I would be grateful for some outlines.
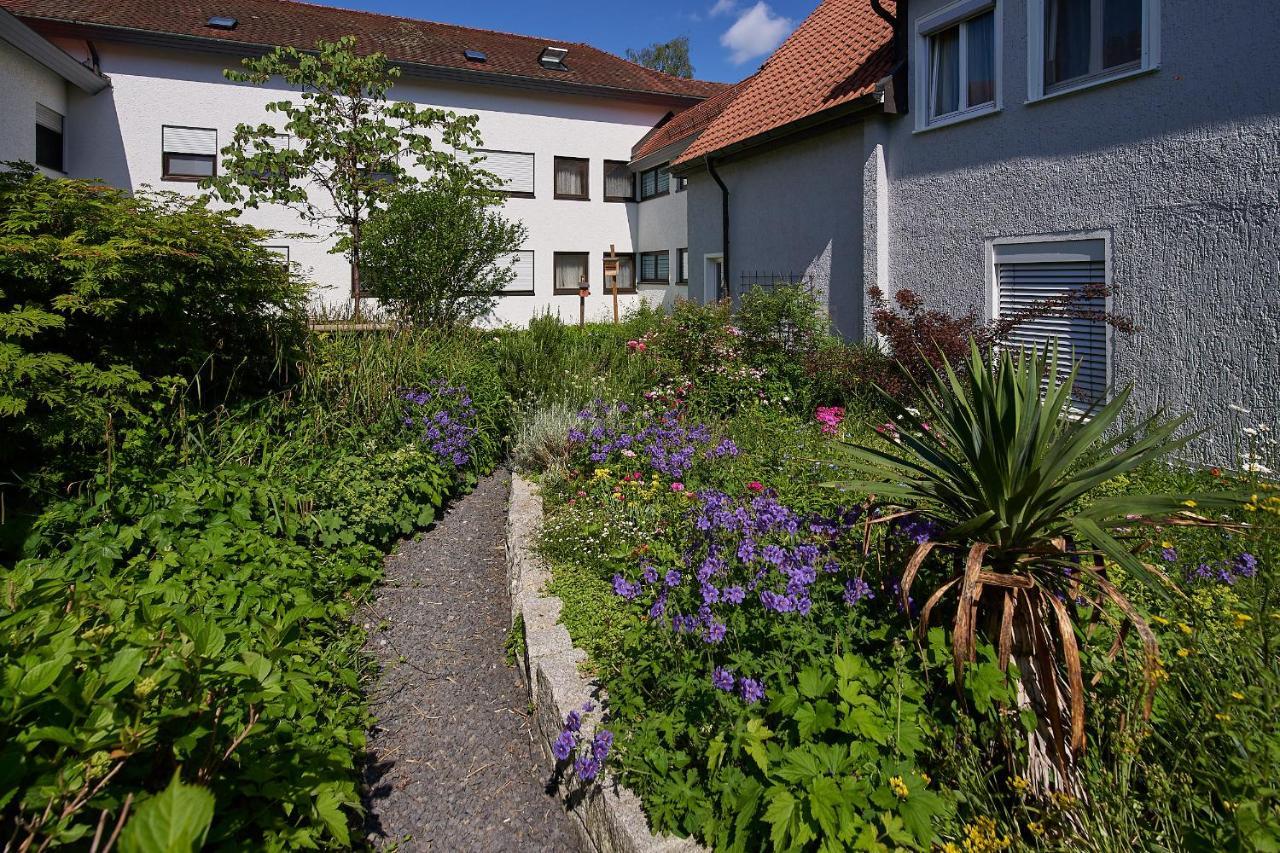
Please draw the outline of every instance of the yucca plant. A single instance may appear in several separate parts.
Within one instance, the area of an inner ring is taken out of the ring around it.
[[[1090,499],[1105,482],[1170,453],[1195,436],[1177,434],[1186,417],[1166,420],[1158,414],[1124,429],[1116,425],[1130,390],[1081,409],[1071,396],[1077,371],[1060,378],[1055,354],[1004,351],[988,358],[972,343],[962,378],[947,360],[916,386],[917,411],[882,394],[900,426],[896,451],[848,445],[850,464],[864,479],[834,485],[862,490],[937,523],[943,534],[916,547],[907,560],[900,586],[905,607],[917,575],[931,553],[954,569],[927,598],[920,614],[920,631],[925,630],[937,605],[951,592],[959,594],[951,634],[957,687],[962,685],[966,665],[974,660],[979,633],[996,646],[1002,669],[1013,659],[1019,672],[1019,702],[1035,711],[1039,727],[1031,733],[1027,777],[1040,789],[1074,790],[1075,759],[1084,747],[1085,694],[1077,635],[1083,621],[1102,618],[1118,623],[1111,654],[1118,652],[1131,628],[1144,644],[1148,711],[1158,669],[1155,636],[1140,612],[1117,586],[1110,572],[1118,570],[1163,597],[1178,593],[1172,582],[1136,556],[1148,543],[1146,532],[1155,523],[1210,524],[1211,520],[1193,510],[1230,506],[1235,501],[1222,495],[1125,495]]]

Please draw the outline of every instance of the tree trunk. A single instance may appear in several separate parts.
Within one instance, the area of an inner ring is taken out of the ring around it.
[[[362,300],[360,257],[360,241],[361,237],[360,224],[358,219],[352,222],[351,231],[352,242],[351,253],[351,295],[354,305],[354,319],[358,322],[361,318],[361,298]]]

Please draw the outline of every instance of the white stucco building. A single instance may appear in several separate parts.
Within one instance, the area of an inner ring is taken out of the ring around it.
[[[634,176],[628,166],[633,146],[668,117],[724,89],[720,84],[680,79],[649,70],[589,46],[279,0],[225,0],[213,15],[179,3],[96,4],[90,9],[58,0],[0,0],[16,17],[5,15],[17,37],[0,43],[0,99],[21,97],[22,103],[6,109],[0,159],[36,160],[36,104],[65,125],[58,159],[46,159],[49,173],[98,179],[126,189],[153,188],[198,194],[197,180],[211,172],[237,124],[277,120],[263,106],[289,96],[285,87],[241,85],[225,80],[223,70],[281,44],[310,49],[319,40],[355,35],[358,48],[384,52],[403,73],[391,91],[392,98],[476,115],[490,169],[510,179],[506,213],[525,224],[529,235],[517,264],[518,275],[497,307],[494,321],[520,324],[548,309],[574,321],[579,315],[578,281],[586,277],[588,318],[611,316],[612,296],[605,293],[604,260],[611,248],[621,257],[620,303],[623,310],[639,299],[668,303],[688,291],[680,279],[678,252],[685,244],[684,203],[672,187],[638,201],[645,179],[656,185],[657,175]],[[350,266],[287,210],[266,205],[244,213],[247,222],[279,232],[271,241],[317,285],[317,301],[343,304],[350,296]],[[58,58],[64,77],[11,41],[44,45],[39,50]],[[641,221],[647,216],[655,226],[654,245],[641,244]]]

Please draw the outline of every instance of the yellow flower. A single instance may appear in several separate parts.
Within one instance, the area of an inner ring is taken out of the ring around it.
[[[961,853],[961,848],[953,842],[947,842],[941,846],[942,853]]]
[[[1231,691],[1230,696],[1238,701],[1242,701],[1246,698],[1244,694],[1238,691]]]
[[[1011,783],[1013,790],[1020,795],[1024,794],[1030,789],[1030,784],[1028,780],[1020,776],[1015,776]]]
[[[1231,715],[1226,713],[1215,713],[1215,719],[1221,722],[1227,722],[1232,719]]]
[[[1177,651],[1177,655],[1181,658],[1185,658],[1191,654],[1191,650],[1187,648],[1181,648]]]
[[[931,777],[926,773],[922,772],[918,772],[919,776],[927,787],[931,782]]]
[[[1189,499],[1182,502],[1183,505],[1194,509],[1197,505],[1197,501]]]
[[[1161,547],[1165,549],[1169,549],[1174,547],[1173,542],[1166,540],[1161,543]]]
[[[889,781],[889,786],[894,794],[901,799],[906,799],[909,794],[909,789],[903,780],[901,776],[894,776]]]
[[[1162,626],[1170,624],[1169,620],[1161,616],[1157,615],[1152,615],[1151,620]]]
[[[1248,614],[1237,612],[1234,617],[1235,619],[1235,627],[1239,628],[1243,628],[1248,622],[1252,621],[1252,617]]]
[[[1181,631],[1185,634],[1189,635],[1193,633],[1193,629],[1188,624],[1184,623],[1179,623],[1178,626]]]
[[[1028,830],[1034,835],[1038,836],[1044,834],[1044,827],[1038,822],[1030,822],[1027,826]]]

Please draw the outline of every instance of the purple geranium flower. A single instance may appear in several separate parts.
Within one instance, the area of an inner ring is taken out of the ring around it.
[[[731,670],[723,667],[716,667],[713,672],[712,679],[712,683],[715,688],[727,692],[733,690],[735,678]]]
[[[576,735],[570,731],[566,730],[561,732],[554,743],[552,748],[553,754],[557,760],[562,761],[567,760],[570,756],[577,743]]]
[[[739,683],[739,693],[743,700],[749,704],[754,704],[764,699],[765,695],[765,691],[763,686],[759,681],[749,678],[743,677]]]

